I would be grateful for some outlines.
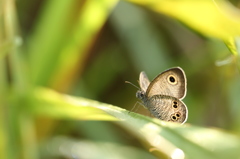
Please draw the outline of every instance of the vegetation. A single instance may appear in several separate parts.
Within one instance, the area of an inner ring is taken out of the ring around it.
[[[240,115],[239,96],[240,92],[239,55],[240,14],[238,1],[212,0],[193,1],[189,0],[150,0],[146,1],[134,0],[121,1],[115,0],[70,0],[64,1],[52,0],[38,1],[22,0],[0,0],[0,133],[0,157],[5,159],[76,158],[134,158],[138,159],[165,158],[172,158],[176,159],[187,158],[200,159],[205,158],[240,158]],[[124,82],[129,81],[137,85],[139,73],[144,70],[152,80],[160,72],[175,66],[179,66],[184,69],[188,82],[188,91],[184,101],[188,107],[189,115],[187,122],[183,125],[165,122],[152,118],[148,111],[140,105],[135,97],[136,88]]]

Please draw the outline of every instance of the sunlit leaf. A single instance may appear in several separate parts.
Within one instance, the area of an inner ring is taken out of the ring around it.
[[[228,2],[223,0],[203,0],[199,1],[187,0],[149,0],[147,1],[131,0],[128,1],[143,5],[157,12],[165,14],[174,18],[184,23],[190,27],[198,32],[202,33],[204,35],[221,39],[226,40],[231,37],[238,36],[240,35],[240,11]]]
[[[43,89],[39,89],[32,94],[34,98],[30,101],[31,105],[29,105],[28,109],[38,114],[40,113],[40,114],[53,117],[60,118],[82,120],[118,120],[104,111],[100,109],[95,107],[97,104],[97,106],[101,105],[99,102],[95,101],[90,101],[92,100],[71,97],[67,95],[62,95],[57,93],[53,91]]]
[[[29,106],[32,113],[42,115],[53,117],[59,119],[65,118],[79,120],[117,120],[124,121],[119,123],[120,124],[134,133],[140,138],[144,137],[144,140],[148,142],[150,146],[149,150],[152,151],[162,152],[168,156],[177,156],[177,158],[207,158],[237,158],[240,154],[239,150],[240,148],[240,138],[234,135],[225,132],[221,130],[197,127],[193,126],[187,124],[183,125],[161,121],[157,119],[154,119],[131,112],[112,105],[106,104],[91,100],[67,95],[62,95],[49,89],[38,89],[30,96],[32,102]]]
[[[225,41],[226,46],[227,46],[232,53],[236,56],[238,55],[236,45],[235,39],[233,38],[229,38],[229,39]]]
[[[47,141],[46,145],[43,149],[44,152],[45,150],[45,154],[49,154],[45,157],[53,156],[62,156],[70,158],[73,156],[77,158],[86,158],[97,159],[101,158],[110,159],[116,158],[123,159],[129,158],[134,159],[151,159],[155,158],[154,156],[146,152],[136,148],[124,145],[116,144],[118,143],[102,142],[98,142],[86,141],[82,140],[78,141],[75,139],[73,139],[61,136],[59,136],[54,138],[49,141]],[[60,149],[58,148],[61,147]]]

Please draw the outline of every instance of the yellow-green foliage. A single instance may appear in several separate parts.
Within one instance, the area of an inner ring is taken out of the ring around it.
[[[106,158],[112,159],[117,158],[136,159],[169,158],[179,159],[186,158],[203,159],[240,158],[240,104],[239,47],[240,21],[239,2],[235,1],[215,0],[130,0],[126,1],[110,0],[38,0],[34,1],[26,0],[0,0],[0,159],[83,158],[99,159]],[[159,73],[173,66],[179,66],[184,69],[187,77],[187,95],[183,102],[188,106],[189,117],[186,123],[182,125],[162,121],[152,118],[148,111],[140,105],[135,97],[136,88],[124,83],[129,80],[136,85],[139,73],[144,70],[152,80]]]

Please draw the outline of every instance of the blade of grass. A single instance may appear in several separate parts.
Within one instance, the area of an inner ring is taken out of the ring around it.
[[[217,0],[204,0],[200,1],[184,0],[174,1],[176,0],[154,0],[146,1],[128,0],[131,2],[142,5],[157,12],[165,14],[174,18],[184,23],[193,29],[206,36],[208,36],[222,39],[223,40],[227,40],[231,37],[238,36],[240,35],[240,14],[237,8],[236,8],[231,4],[227,1]]]
[[[2,42],[0,46],[0,59],[5,57],[7,54],[8,53],[13,49],[14,49],[22,44],[22,39],[20,37],[16,37],[16,38],[11,40],[5,41]]]
[[[74,102],[72,98],[69,96],[63,96],[53,91],[48,90],[44,89],[40,89],[28,95],[32,96],[33,95],[35,97],[29,100],[28,102],[32,103],[30,104],[25,104],[29,106],[26,110],[32,111],[38,114],[41,114],[58,118],[72,119],[87,120],[118,120],[107,113],[106,112],[94,107],[87,107],[89,105],[89,101],[84,99],[80,100],[85,103],[78,103],[77,99],[75,104],[71,103]],[[82,107],[77,105],[83,104]],[[97,105],[98,102],[94,103]],[[85,108],[84,106],[85,104],[86,106]],[[51,111],[49,111],[50,109],[51,107]]]
[[[24,149],[23,153],[24,159],[38,159],[39,157],[39,155],[37,151],[36,151],[38,147],[37,148],[36,135],[35,137],[36,133],[34,127],[35,127],[33,118],[27,114],[25,114],[24,112],[19,115],[19,123],[21,127],[20,126],[20,131],[22,146]]]
[[[228,48],[233,54],[234,56],[238,56],[238,51],[236,45],[236,40],[233,38],[229,38],[229,39],[225,41],[225,43]]]
[[[7,154],[8,158],[13,159],[17,157],[17,156],[21,156],[20,151],[20,144],[19,137],[17,129],[18,128],[16,116],[16,109],[9,109],[10,106],[10,108],[14,108],[10,103],[6,104],[9,106],[7,110],[8,114],[9,114],[7,119],[8,123],[6,138],[7,138],[8,142],[6,146],[8,151],[7,150]],[[3,13],[4,23],[3,21],[4,27],[5,36],[6,40],[13,39],[16,33],[16,26],[14,16],[15,18],[14,10],[14,6],[13,8],[14,2],[11,0],[9,1],[5,1],[4,11]],[[10,64],[12,66],[11,71],[13,90],[17,91],[15,92],[21,92],[20,81],[17,75],[15,66],[13,63],[13,66]],[[14,55],[16,55],[15,50],[9,50],[9,55],[10,61],[13,60]]]
[[[32,71],[32,79],[35,84],[49,85],[60,90],[65,90],[71,82],[73,78],[75,70],[76,72],[75,66],[80,65],[80,70],[84,65],[84,61],[87,55],[87,49],[90,47],[98,33],[108,17],[117,0],[86,1],[79,6],[79,2],[72,0],[66,1],[51,0],[53,1],[47,1],[32,36],[29,41],[29,45],[30,59]]]
[[[33,31],[28,40],[27,44],[29,47],[29,56],[32,82],[35,84],[40,84],[45,85],[49,77],[52,73],[52,66],[55,65],[56,60],[63,44],[68,40],[67,35],[71,29],[69,25],[73,23],[70,15],[73,14],[72,11],[77,1],[72,0],[64,1],[52,0],[50,1],[45,1],[41,11],[33,29]]]
[[[6,122],[5,122],[7,118],[6,115],[6,94],[8,86],[7,78],[6,65],[6,61],[3,57],[6,52],[3,45],[1,45],[0,50],[0,142],[0,158],[9,158],[8,154],[8,146],[9,140],[8,131]],[[3,23],[4,25],[5,18],[3,12],[4,14],[5,5],[5,1],[0,1],[0,43],[3,44],[5,43],[5,38],[3,34],[4,34],[5,29]]]
[[[6,122],[6,100],[8,84],[7,79],[7,75],[5,65],[6,67],[5,59],[1,59],[0,57],[0,142],[0,158],[8,158],[7,155],[8,135],[6,123],[5,120]]]
[[[75,158],[82,158],[101,159],[99,158],[110,159],[116,158],[123,159],[152,159],[156,159],[157,158],[148,153],[139,149],[133,147],[115,143],[113,142],[96,142],[80,140],[81,141],[76,141],[76,139],[73,139],[65,137],[60,137],[60,136],[52,139],[46,143],[45,147],[43,147],[43,151],[47,154],[51,153],[51,157],[49,156],[44,156],[45,158],[54,158],[54,156],[63,156],[68,158],[72,158],[72,156],[75,156]],[[89,153],[89,149],[90,150],[95,153]],[[63,151],[58,147],[62,147]],[[81,151],[78,150],[83,150]]]
[[[10,51],[9,56],[9,60],[10,66],[11,72],[10,70],[13,86],[15,91],[19,92],[19,94],[21,94],[26,91],[27,86],[26,82],[25,75],[23,72],[22,65],[22,59],[20,59],[19,52],[19,48],[13,47],[8,51]],[[14,39],[14,43],[15,43],[18,36],[18,27],[16,15],[15,5],[14,0],[8,0],[10,1],[6,1],[6,9],[4,13],[4,21],[5,27],[6,39],[10,41],[13,39]]]
[[[7,126],[5,120],[6,122],[6,118],[5,105],[6,105],[5,101],[1,98],[0,107],[0,142],[1,140],[0,145],[0,158],[8,158],[8,153],[7,153],[8,151],[7,146],[9,141],[8,137]],[[1,65],[0,67],[1,69]]]
[[[132,132],[139,136],[139,139],[143,139],[151,145],[151,151],[161,152],[169,156],[179,155],[183,157],[185,156],[189,158],[218,158],[222,159],[227,157],[236,158],[240,155],[239,148],[240,150],[240,137],[227,133],[221,130],[197,127],[186,124],[182,125],[161,121],[157,119],[154,119],[130,112],[121,108],[87,99],[60,94],[51,90],[45,89],[39,89],[27,97],[31,99],[31,103],[25,104],[29,106],[30,113],[41,115],[45,115],[59,119],[66,118],[76,120],[110,120],[108,121],[117,120],[125,121],[118,123],[127,128]]]
[[[27,133],[23,132],[21,135],[20,129],[26,126],[22,124],[20,118],[21,113],[19,110],[22,105],[18,105],[17,99],[19,99],[14,97],[23,96],[28,90],[28,83],[26,74],[23,68],[23,62],[22,58],[19,53],[20,53],[20,48],[15,46],[10,47],[8,56],[9,60],[10,76],[11,80],[13,96],[8,102],[7,113],[8,113],[7,120],[9,124],[7,128],[8,134],[7,133],[8,143],[7,147],[8,153],[8,157],[11,159],[20,158],[29,159],[27,158],[35,159],[36,155],[36,147],[32,147],[31,151],[26,147],[21,145],[26,145],[26,140],[23,139],[27,136],[29,140],[36,141],[32,138],[33,136],[31,130]],[[4,21],[5,33],[7,41],[14,39],[14,43],[17,42],[18,36],[18,26],[16,13],[15,2],[14,0],[5,0]],[[33,129],[33,127],[30,128]]]
[[[81,11],[77,17],[77,21],[75,25],[70,33],[69,40],[63,48],[60,53],[60,57],[51,80],[51,85],[55,88],[57,88],[61,90],[65,90],[70,84],[75,77],[77,73],[75,68],[78,67],[78,73],[82,71],[87,55],[87,50],[90,48],[99,32],[106,21],[108,17],[118,0],[101,0],[99,1],[86,1]],[[68,71],[72,69],[74,71]]]

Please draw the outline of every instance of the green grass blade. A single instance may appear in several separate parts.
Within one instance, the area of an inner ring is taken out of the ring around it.
[[[62,95],[50,90],[44,89],[38,89],[32,94],[34,98],[30,101],[31,103],[30,107],[27,108],[37,114],[43,114],[49,116],[55,117],[61,119],[61,118],[68,119],[90,120],[117,120],[119,119],[115,118],[104,111],[94,106],[98,106],[102,103],[96,102],[98,101],[93,102],[93,101],[82,98],[73,98],[70,96],[66,95],[62,96]]]
[[[44,84],[47,78],[49,78],[49,74],[51,74],[51,65],[54,65],[57,56],[60,50],[60,46],[63,45],[66,39],[66,34],[70,31],[69,24],[71,19],[69,17],[71,13],[72,8],[75,4],[73,0],[64,1],[52,0],[50,1],[46,1],[43,6],[40,15],[37,20],[34,28],[32,33],[27,42],[29,47],[29,53],[30,67],[32,71],[32,79],[34,83],[40,84]]]
[[[1,110],[0,115],[0,142],[1,140],[0,145],[0,158],[7,158],[7,153],[8,149],[6,145],[7,145],[8,141],[8,134],[6,129],[7,127],[5,122],[6,116],[5,117],[5,112],[3,111],[5,107],[2,105],[6,104],[2,101],[1,100],[0,107],[0,112]]]
[[[59,88],[62,84],[67,85],[66,81],[71,83],[72,70],[78,64],[84,65],[84,61],[86,57],[86,51],[92,43],[108,17],[117,0],[86,1],[85,3],[80,4],[73,0],[65,1],[51,0],[53,1],[47,1],[34,31],[29,41],[29,46],[30,60],[32,72],[32,79],[34,83],[44,85],[50,85]]]
[[[60,53],[60,57],[56,67],[54,71],[53,79],[51,79],[51,85],[55,88],[67,89],[65,88],[60,88],[64,85],[68,85],[65,77],[68,77],[68,84],[73,80],[69,77],[75,76],[68,70],[76,70],[74,69],[77,65],[81,73],[87,56],[88,51],[102,27],[108,18],[111,11],[114,7],[118,0],[101,0],[99,1],[86,1],[86,2],[76,20],[76,24],[70,33],[69,40],[63,48]]]
[[[177,1],[173,0],[154,0],[146,1],[130,0],[128,1],[136,3],[147,7],[157,12],[162,13],[177,19],[203,35],[223,39],[221,40],[226,40],[232,37],[240,35],[240,14],[238,10],[231,4],[227,1],[221,0],[203,0],[199,1],[187,0],[181,0]]]
[[[78,140],[66,137],[56,137],[47,142],[47,147],[46,145],[43,149],[44,152],[45,150],[45,154],[50,153],[52,157],[47,156],[44,158],[54,158],[54,156],[63,156],[67,158],[72,158],[72,156],[75,156],[75,158],[80,158],[101,159],[111,159],[115,158],[122,159],[155,159],[157,158],[145,151],[142,151],[142,149],[138,149],[133,147],[109,142],[95,142],[83,140]],[[59,146],[60,147],[65,150],[64,151],[60,151]],[[89,149],[91,152],[95,152],[93,153],[89,153]],[[49,150],[53,151],[49,152]],[[78,151],[81,150],[83,151]]]
[[[2,42],[0,45],[0,59],[3,58],[10,52],[14,49],[15,49],[21,45],[22,45],[22,41],[21,37],[16,37],[13,39],[11,39],[7,41]]]
[[[170,157],[175,155],[190,158],[200,159],[201,158],[237,158],[240,154],[239,150],[240,148],[240,139],[239,137],[225,132],[221,130],[197,127],[186,124],[185,125],[181,125],[173,123],[169,123],[143,116],[112,105],[106,104],[91,100],[67,95],[62,95],[49,89],[39,89],[29,96],[32,100],[31,104],[29,106],[30,113],[47,116],[59,119],[66,118],[76,120],[107,120],[111,121],[114,120],[125,121],[120,123],[121,125],[127,128],[138,136],[148,142],[150,146],[149,150],[155,152],[155,151],[163,153]]]

